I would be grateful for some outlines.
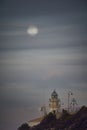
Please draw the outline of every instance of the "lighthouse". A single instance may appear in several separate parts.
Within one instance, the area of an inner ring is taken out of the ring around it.
[[[54,90],[51,95],[51,98],[49,100],[49,108],[50,112],[57,113],[59,113],[60,109],[60,98],[59,100],[58,95],[55,90]]]

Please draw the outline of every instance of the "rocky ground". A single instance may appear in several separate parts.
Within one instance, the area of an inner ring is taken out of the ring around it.
[[[56,119],[56,118],[55,114],[50,113],[44,118],[40,124],[36,126],[31,128],[32,127],[28,127],[28,129],[27,128],[25,129],[20,129],[20,127],[17,129],[20,130],[87,130],[87,107],[83,106],[76,114],[70,115],[67,111],[63,110],[62,115],[59,119]]]

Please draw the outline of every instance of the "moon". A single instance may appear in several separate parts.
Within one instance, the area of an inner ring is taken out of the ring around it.
[[[38,34],[38,28],[34,26],[30,26],[27,30],[27,32],[30,36],[34,36]]]

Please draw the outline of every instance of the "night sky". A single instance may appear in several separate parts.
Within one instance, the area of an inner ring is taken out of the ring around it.
[[[62,107],[67,107],[67,93],[72,90],[73,96],[77,100],[78,106],[87,105],[87,1],[85,0],[0,0],[0,69],[0,126],[0,130],[15,130],[23,123],[33,118],[35,118],[41,115],[39,109],[42,105],[46,105],[48,108],[48,103],[51,93],[55,88],[57,92],[61,101],[65,105]],[[38,34],[32,36],[27,33],[27,29],[32,26],[36,26],[38,30]]]

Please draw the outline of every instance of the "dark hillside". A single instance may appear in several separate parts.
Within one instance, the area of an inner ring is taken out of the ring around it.
[[[57,120],[55,114],[50,113],[45,117],[44,118],[39,125],[38,125],[34,127],[29,127],[25,124],[18,128],[20,129],[17,130],[21,129],[19,130],[87,130],[87,107],[83,106],[76,114],[70,115],[67,111],[63,110],[61,117],[58,119]]]
[[[58,119],[56,119],[56,116],[54,114],[50,113],[43,119],[41,123],[34,128],[34,130],[43,130],[47,129],[51,130],[49,129],[54,128],[56,130],[60,130],[58,129],[65,130],[87,130],[87,107],[83,106],[76,114],[72,115],[70,115],[67,111],[63,110],[62,116]]]

